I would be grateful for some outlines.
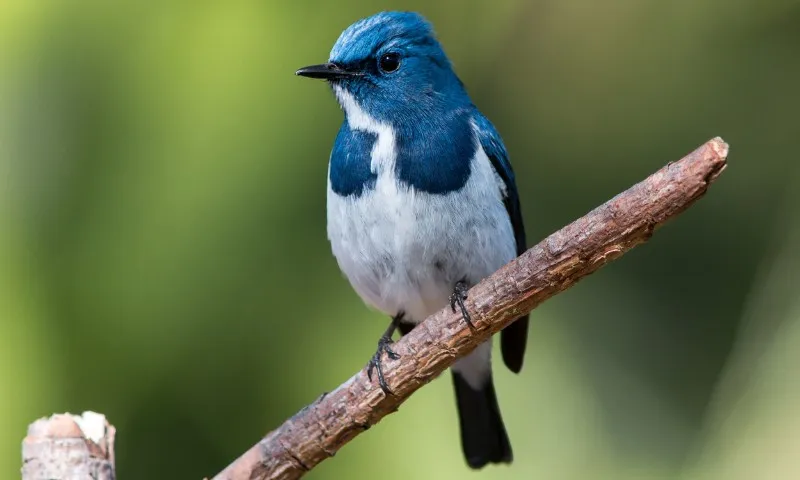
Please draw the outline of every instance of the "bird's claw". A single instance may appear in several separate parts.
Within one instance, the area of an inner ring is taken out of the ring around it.
[[[466,282],[462,280],[455,284],[453,293],[450,296],[450,305],[453,313],[456,313],[456,306],[458,306],[463,318],[471,330],[475,330],[475,327],[471,320],[471,317],[466,307],[464,302],[468,297],[467,293],[468,289]]]
[[[388,358],[395,361],[401,357],[392,350],[390,346],[393,342],[391,337],[383,336],[379,340],[377,350],[369,362],[367,370],[367,374],[370,381],[372,381],[372,374],[373,370],[377,370],[378,381],[379,385],[385,394],[389,395],[393,395],[393,392],[389,389],[384,377],[382,369],[382,356],[385,351]]]

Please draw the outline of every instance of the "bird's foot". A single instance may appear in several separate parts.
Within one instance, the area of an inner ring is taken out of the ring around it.
[[[468,287],[465,281],[461,280],[455,284],[453,293],[450,296],[450,305],[454,314],[456,311],[456,304],[459,308],[463,318],[471,330],[475,330],[475,327],[471,320],[471,316],[467,310],[464,302],[467,298]]]
[[[390,335],[382,335],[378,342],[377,350],[369,362],[367,370],[367,374],[370,381],[372,381],[372,374],[373,370],[377,370],[378,381],[379,385],[385,394],[389,395],[393,395],[393,392],[389,389],[384,377],[382,369],[382,356],[385,351],[388,358],[395,361],[401,357],[393,351],[390,346],[393,342]]]

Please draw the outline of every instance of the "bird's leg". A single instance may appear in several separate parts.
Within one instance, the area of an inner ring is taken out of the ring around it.
[[[469,288],[465,280],[460,280],[455,284],[453,293],[450,296],[450,305],[454,314],[456,311],[456,304],[459,308],[463,318],[472,331],[475,327],[471,320],[471,317],[463,301],[467,299],[467,292]]]
[[[402,311],[393,317],[390,324],[378,341],[377,350],[369,362],[367,372],[369,380],[372,381],[372,373],[373,369],[377,370],[378,382],[385,394],[389,395],[393,394],[385,381],[382,369],[382,354],[385,352],[390,359],[395,360],[401,357],[389,347],[393,342],[392,337],[404,315]]]

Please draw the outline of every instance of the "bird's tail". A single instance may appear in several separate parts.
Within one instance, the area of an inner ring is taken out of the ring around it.
[[[498,404],[491,374],[480,389],[473,389],[459,372],[453,371],[453,377],[459,417],[462,448],[468,464],[472,469],[480,469],[488,463],[511,463],[513,458],[511,446],[503,423]]]

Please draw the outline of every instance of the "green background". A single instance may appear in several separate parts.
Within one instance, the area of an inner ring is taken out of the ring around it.
[[[314,479],[673,479],[780,479],[800,477],[800,282],[800,157],[800,2],[793,0],[610,0],[467,2],[139,1],[117,2],[1,0],[0,9],[0,478],[19,478],[21,440],[30,421],[53,412],[93,410],[105,413],[118,429],[117,466],[120,479],[198,479],[216,473],[281,421],[364,366],[387,319],[364,306],[338,271],[325,235],[325,178],[328,154],[343,116],[326,85],[293,76],[297,67],[324,61],[340,32],[355,20],[383,9],[418,9],[431,20],[472,97],[502,133],[516,169],[530,245],[718,134],[731,144],[730,166],[706,197],[644,245],[533,312],[526,366],[517,377],[496,363],[497,392],[515,451],[515,464],[471,473],[461,457],[450,379],[445,376],[419,391],[402,408],[307,475]]]

